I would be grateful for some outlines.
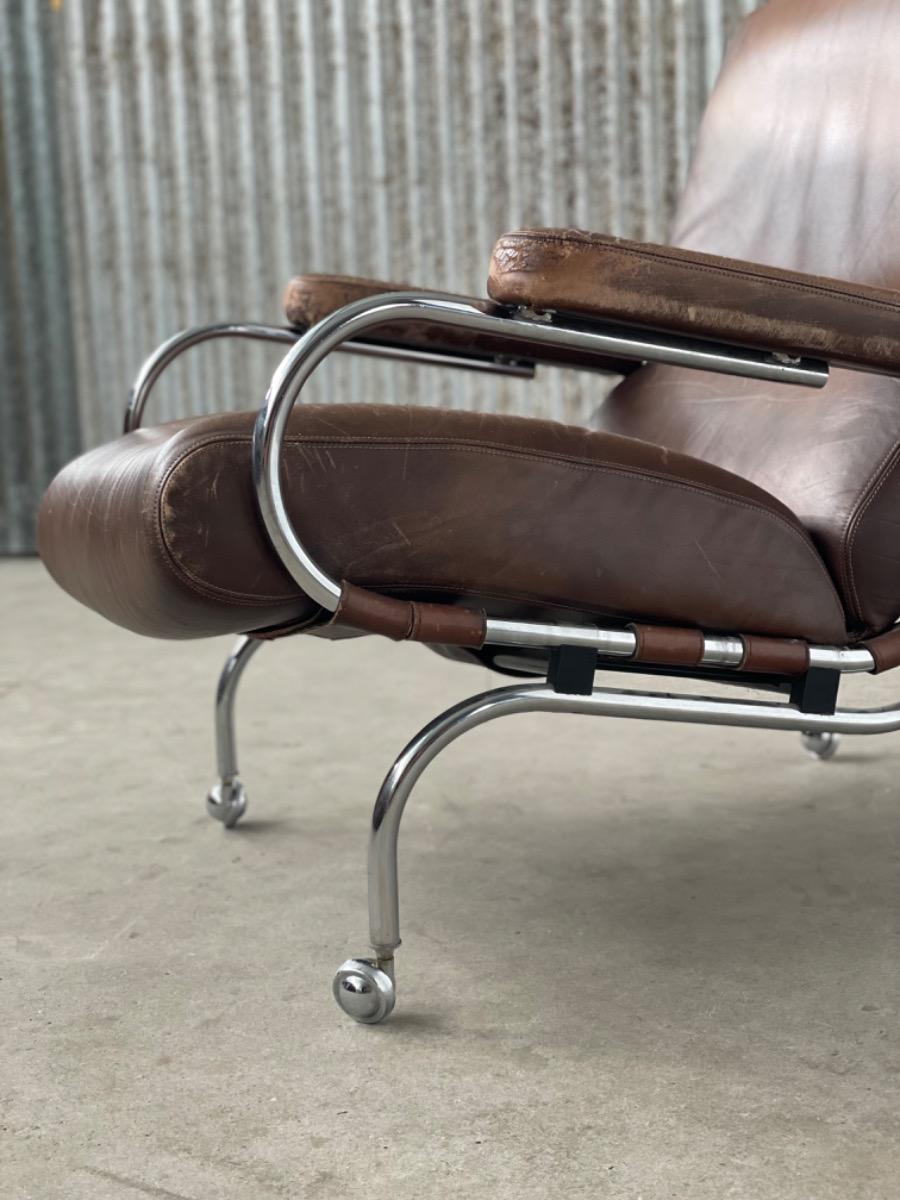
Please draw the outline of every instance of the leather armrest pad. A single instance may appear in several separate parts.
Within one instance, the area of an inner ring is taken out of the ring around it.
[[[499,303],[601,316],[617,321],[792,354],[819,357],[849,366],[892,374],[900,372],[900,293],[661,245],[640,243],[574,229],[525,229],[503,235],[493,250],[487,293]]]
[[[403,324],[387,325],[371,332],[371,340],[409,347],[461,355],[470,354],[485,357],[503,356],[507,358],[609,371],[623,375],[633,370],[636,364],[594,354],[580,353],[548,347],[531,347],[502,337],[411,321]],[[382,293],[423,290],[409,285],[341,275],[303,274],[292,278],[285,291],[284,304],[287,321],[293,326],[307,328],[347,304]],[[488,300],[447,294],[484,309],[493,307]]]
[[[367,297],[390,292],[423,290],[405,284],[352,276],[317,274],[304,274],[293,277],[287,285],[284,297],[284,307],[286,318],[291,325],[306,328],[316,323],[341,307]]]

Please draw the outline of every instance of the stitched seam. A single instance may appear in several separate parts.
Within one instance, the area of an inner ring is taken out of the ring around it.
[[[162,509],[163,494],[167,487],[175,470],[196,451],[218,442],[242,444],[248,440],[243,437],[229,437],[221,438],[212,437],[186,449],[167,469],[154,491],[153,514],[153,530],[157,546],[164,560],[169,562],[178,580],[191,591],[206,598],[213,598],[234,607],[263,607],[276,603],[285,604],[297,599],[297,595],[286,594],[278,596],[245,594],[233,589],[223,589],[199,578],[187,569],[179,560],[167,539]]]
[[[708,495],[714,499],[756,511],[776,521],[801,538],[818,561],[819,557],[811,545],[803,528],[792,523],[786,515],[770,509],[748,497],[735,496],[706,483],[680,479],[651,468],[622,465],[608,459],[589,459],[582,456],[537,452],[505,443],[489,444],[458,439],[420,438],[393,439],[365,436],[333,437],[294,435],[285,438],[285,445],[315,445],[338,449],[347,445],[357,445],[367,449],[427,449],[438,448],[557,464],[565,468],[588,470],[604,470],[624,476],[648,480],[689,491]],[[189,448],[173,467],[177,466],[188,456],[218,442],[233,444],[250,443],[246,435],[226,435],[220,438],[214,436]]]
[[[603,470],[622,476],[676,488],[694,494],[705,494],[713,500],[756,513],[775,522],[796,537],[828,582],[833,602],[842,623],[845,615],[837,593],[820,557],[803,531],[779,514],[749,500],[724,494],[707,485],[672,479],[640,468],[625,468],[605,462],[589,462],[536,453],[514,448],[495,448],[479,444],[420,439],[408,439],[388,442],[367,438],[358,438],[355,443],[369,449],[395,449],[399,446],[418,449],[437,447],[506,458],[520,458],[538,462],[551,461],[565,469],[586,471]],[[154,499],[154,512],[158,523],[159,543],[178,574],[207,588],[218,588],[199,579],[177,560],[174,551],[166,542],[161,503],[163,491],[177,468],[192,455],[216,444],[250,445],[250,438],[245,435],[213,435],[188,448],[171,464],[157,488]],[[354,442],[352,438],[333,439],[290,435],[284,440],[287,445],[315,444],[337,448]],[[264,604],[273,600],[287,602],[292,596],[281,597],[249,598],[251,603]],[[222,594],[243,597],[243,593],[231,591]]]
[[[778,276],[746,268],[715,264],[696,263],[680,257],[649,250],[636,250],[614,244],[562,238],[533,238],[521,237],[520,242],[540,242],[579,246],[613,254],[623,254],[642,259],[648,259],[676,265],[690,272],[712,274],[725,274],[761,281],[802,295],[814,291],[863,307],[900,315],[900,303],[861,296],[820,282],[803,284]],[[497,270],[502,274],[508,269],[499,264]]]
[[[900,447],[893,447],[881,461],[866,486],[864,497],[857,509],[849,517],[845,536],[846,544],[846,557],[849,588],[855,617],[866,624],[857,587],[853,555],[857,536],[863,517],[890,477],[897,464],[896,460],[900,455]]]
[[[663,476],[640,469],[624,468],[604,462],[596,463],[578,461],[552,456],[553,461],[566,469],[585,470],[605,470],[623,476],[662,484],[692,493],[705,494],[717,501],[756,512],[774,521],[799,538],[802,544],[828,581],[836,609],[843,624],[844,611],[833,584],[819,556],[802,530],[792,524],[779,514],[751,501],[723,494],[706,485],[697,485]],[[367,449],[392,449],[398,446],[425,448],[442,445],[447,448],[502,457],[531,459],[539,462],[551,457],[517,449],[508,450],[467,443],[408,439],[404,441],[379,442],[373,439],[359,438],[356,444],[365,444]],[[249,444],[249,438],[244,435],[211,437],[187,449],[167,472],[166,481],[176,467],[192,454],[214,444]],[[306,438],[295,435],[284,440],[291,445],[316,444],[338,448],[353,439]],[[170,557],[180,573],[192,579],[197,579],[182,565],[177,563],[173,551],[169,550]],[[203,583],[205,587],[216,586]]]
[[[743,504],[780,520],[804,538],[809,537],[801,525],[792,523],[789,512],[780,513],[749,497],[735,496],[710,483],[683,479],[670,475],[652,467],[628,466],[610,460],[546,450],[537,451],[503,442],[492,442],[446,437],[381,437],[374,435],[350,435],[336,438],[332,435],[294,435],[285,439],[286,444],[320,445],[330,448],[340,448],[347,445],[357,445],[375,449],[432,448],[444,448],[486,453],[507,453],[507,457],[519,457],[536,461],[592,469],[596,468],[653,479],[674,486],[682,485],[687,489]],[[244,434],[235,440],[244,440]]]
[[[713,263],[697,263],[677,253],[668,253],[655,249],[636,249],[613,243],[583,239],[559,237],[534,238],[522,237],[522,241],[542,241],[549,244],[573,245],[592,248],[614,254],[624,254],[639,258],[646,258],[683,267],[692,271],[711,273],[723,273],[760,280],[800,292],[817,291],[865,306],[880,307],[890,312],[900,312],[900,303],[892,301],[860,296],[839,287],[820,282],[801,284],[782,276],[746,267],[730,266],[725,258]],[[517,235],[508,235],[512,241]],[[683,250],[684,255],[691,253]]]

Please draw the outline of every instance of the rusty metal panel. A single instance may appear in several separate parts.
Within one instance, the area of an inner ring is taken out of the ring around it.
[[[278,321],[285,280],[299,270],[361,274],[481,294],[491,245],[500,232],[523,224],[573,225],[660,240],[683,182],[699,117],[730,31],[756,0],[235,0],[25,0],[38,53],[55,62],[53,114],[59,125],[60,185],[39,198],[64,222],[67,318],[75,351],[75,399],[45,401],[28,437],[42,445],[42,422],[54,423],[56,443],[92,445],[117,433],[129,381],[147,350],[181,326],[232,317]],[[310,386],[310,398],[465,406],[580,420],[591,410],[602,384],[596,376],[547,371],[531,384],[344,358],[328,364]],[[245,344],[200,346],[174,367],[156,394],[150,418],[258,405],[278,350]],[[10,81],[6,60],[19,53],[1,17],[5,112],[38,87],[21,64]],[[5,291],[2,304],[30,324],[38,320],[39,301],[18,302]],[[56,151],[30,127],[28,151],[37,164]],[[20,234],[29,200],[4,193]],[[25,394],[37,396],[41,374],[29,369]],[[26,485],[19,504],[34,504]]]

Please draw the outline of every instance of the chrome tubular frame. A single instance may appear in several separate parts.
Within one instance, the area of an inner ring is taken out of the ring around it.
[[[306,381],[329,353],[340,350],[511,374],[531,374],[534,364],[463,357],[358,341],[380,325],[410,321],[497,335],[522,343],[525,360],[529,346],[549,346],[821,388],[829,377],[826,363],[593,322],[560,319],[556,315],[483,309],[455,298],[429,293],[388,293],[349,304],[301,334],[289,328],[244,324],[213,325],[187,331],[167,341],[144,365],[129,398],[126,431],[138,429],[149,392],[164,368],[186,348],[211,338],[234,336],[291,344],[274,375],[253,432],[252,469],[261,514],[273,547],[293,579],[313,600],[332,613],[338,606],[342,587],[314,561],[297,534],[285,507],[280,475],[282,446],[289,416]],[[369,918],[373,959],[351,959],[342,965],[334,980],[334,995],[344,1010],[362,1022],[382,1021],[394,1006],[394,952],[400,944],[397,850],[400,825],[406,803],[423,770],[448,745],[469,730],[502,716],[539,711],[801,732],[811,754],[828,758],[840,733],[872,734],[900,730],[900,705],[872,710],[837,710],[830,714],[809,713],[792,703],[596,688],[587,695],[566,694],[542,682],[498,688],[458,704],[425,726],[397,758],[382,785],[373,812],[369,845]],[[636,636],[626,629],[491,619],[487,620],[486,645],[510,647],[509,661],[528,670],[541,670],[540,655],[528,652],[566,645],[592,648],[602,658],[629,660],[636,651]],[[208,797],[210,811],[229,826],[239,818],[246,802],[237,772],[233,703],[240,676],[260,643],[245,637],[239,641],[222,672],[216,698],[217,751],[220,781]],[[842,673],[872,671],[875,661],[865,648],[810,647],[810,666]],[[700,667],[734,671],[742,661],[745,646],[738,635],[706,635]]]
[[[289,344],[296,343],[303,335],[302,331],[288,326],[277,326],[248,322],[225,322],[193,327],[179,332],[161,344],[142,364],[129,394],[124,421],[124,432],[129,433],[140,427],[148,398],[153,387],[166,368],[187,349],[206,341],[227,338],[235,338]],[[534,376],[534,365],[527,362],[516,362],[395,346],[385,343],[353,343],[339,347],[342,351],[362,356],[383,358],[423,365],[460,368],[528,379]]]
[[[338,970],[332,988],[339,1006],[358,1021],[376,1024],[391,1013],[395,999],[394,954],[400,942],[397,852],[400,823],[406,803],[423,770],[445,747],[469,730],[502,716],[535,710],[801,732],[809,752],[822,759],[831,756],[839,733],[873,733],[900,730],[900,706],[877,710],[838,710],[829,715],[802,711],[799,704],[596,688],[588,695],[565,694],[544,683],[525,684],[490,691],[458,704],[426,726],[396,759],[381,787],[372,816],[368,863],[370,940],[374,957],[347,960]],[[355,302],[323,319],[300,338],[278,366],[254,428],[251,462],[260,511],[272,545],[295,582],[324,609],[334,613],[340,601],[341,585],[323,570],[304,546],[287,512],[281,485],[282,445],[290,413],[308,379],[328,354],[383,324],[412,320],[502,336],[529,345],[548,345],[811,386],[823,386],[829,373],[826,364],[579,322],[565,323],[551,314],[489,312],[447,296],[392,293]],[[608,658],[630,660],[638,646],[630,630],[492,619],[486,621],[485,645],[516,647],[524,664],[540,661],[526,652],[561,645],[589,647]],[[872,671],[875,662],[868,650],[845,647],[811,647],[810,666],[842,673]],[[745,645],[738,635],[705,636],[701,668],[739,668]]]
[[[575,626],[489,619],[486,623],[486,644],[536,648],[544,648],[561,645],[590,647],[606,657],[629,659],[637,650],[637,640],[634,633],[626,629],[608,629],[592,626]],[[861,648],[813,646],[809,650],[810,666],[846,673],[871,672],[875,664],[870,651]],[[738,668],[744,656],[744,645],[741,636],[705,635],[701,667]]]
[[[152,389],[168,366],[191,347],[211,340],[234,338],[292,345],[300,339],[302,331],[292,327],[248,322],[223,322],[194,327],[178,332],[160,345],[142,364],[129,393],[125,411],[123,432],[127,434],[140,428]],[[246,810],[246,792],[237,775],[234,708],[237,685],[245,667],[260,643],[244,637],[224,664],[217,689],[215,726],[219,781],[207,794],[207,811],[231,829]],[[459,368],[529,379],[534,376],[534,364],[395,346],[385,343],[348,343],[338,349],[357,355],[403,361],[413,364]]]
[[[524,684],[492,690],[458,704],[425,726],[396,759],[381,787],[373,812],[369,846],[369,899],[370,939],[377,966],[386,967],[400,943],[397,849],[400,823],[407,800],[423,771],[446,746],[471,729],[502,716],[539,711],[801,732],[806,735],[883,733],[900,730],[900,705],[873,710],[837,710],[832,716],[806,713],[789,704],[754,701],[735,701],[711,697],[599,689],[585,696],[558,693],[543,684]]]
[[[237,747],[234,713],[237,688],[246,666],[263,643],[259,640],[244,636],[238,640],[223,667],[217,685],[215,700],[215,723],[216,757],[219,780],[207,796],[207,809],[210,815],[223,822],[226,828],[233,828],[246,809],[247,801],[244,786],[238,776]]]
[[[377,295],[344,306],[309,329],[287,353],[274,374],[253,434],[252,466],[259,507],[271,542],[285,567],[303,591],[324,608],[334,613],[340,600],[341,585],[320,567],[299,537],[287,511],[281,485],[282,444],[289,416],[307,380],[330,353],[383,325],[411,321],[496,335],[528,345],[545,345],[622,358],[632,358],[821,388],[828,379],[827,363],[583,321],[561,321],[551,314],[511,314],[499,307],[487,312],[466,302],[439,294],[402,292]],[[636,638],[628,631],[488,619],[485,643],[521,646],[590,645],[603,654],[628,657],[636,650]],[[841,671],[869,671],[875,665],[868,650],[817,646],[811,653],[811,664]],[[736,667],[745,650],[739,636],[717,636],[704,638],[703,666]]]

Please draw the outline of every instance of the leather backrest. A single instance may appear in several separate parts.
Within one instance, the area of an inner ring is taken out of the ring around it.
[[[900,0],[770,0],[739,30],[705,114],[690,179],[674,223],[672,244],[691,249],[900,290]],[[635,373],[615,390],[594,421],[601,428],[654,441],[705,459],[747,477],[786,503],[810,529],[843,597],[851,628],[881,631],[900,617],[900,382],[837,369],[823,393],[653,366]]]

